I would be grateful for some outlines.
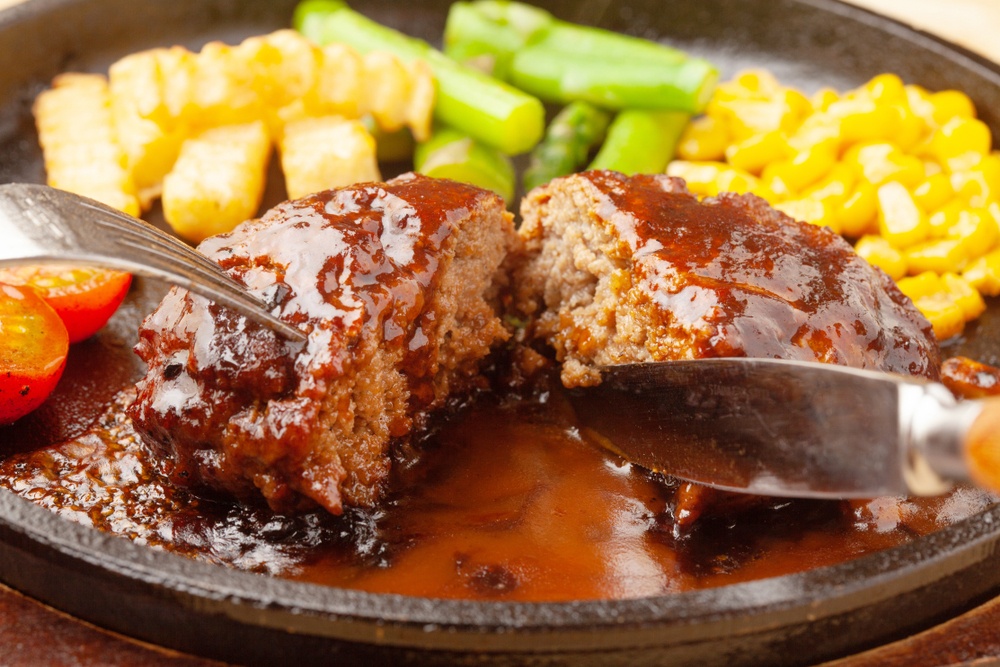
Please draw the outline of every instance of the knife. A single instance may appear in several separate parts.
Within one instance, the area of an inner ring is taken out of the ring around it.
[[[745,358],[710,359],[602,366],[602,382],[598,386],[569,390],[569,397],[584,432],[629,461],[678,478],[721,489],[762,495],[819,498],[863,498],[887,495],[936,495],[949,489],[950,481],[970,479],[991,490],[1000,490],[1000,398],[958,401],[944,385],[922,379],[814,362]]]

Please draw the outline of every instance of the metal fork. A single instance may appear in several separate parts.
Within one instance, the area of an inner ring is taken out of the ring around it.
[[[43,185],[17,183],[0,185],[0,265],[57,263],[96,266],[121,270],[166,281],[188,289],[218,303],[229,307],[273,330],[291,342],[302,343],[306,338],[303,333],[268,312],[264,303],[249,294],[217,265],[181,241],[149,224],[91,199]]]

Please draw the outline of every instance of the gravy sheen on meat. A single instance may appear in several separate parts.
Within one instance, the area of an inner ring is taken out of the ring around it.
[[[725,194],[699,201],[678,178],[642,175],[629,177],[614,172],[592,171],[557,179],[531,192],[522,203],[523,224],[519,230],[526,243],[527,258],[516,279],[519,307],[534,319],[534,335],[552,345],[563,365],[562,378],[567,387],[600,381],[594,365],[729,356],[772,357],[826,362],[937,378],[941,359],[930,325],[887,276],[854,253],[848,243],[828,229],[792,220],[753,195]]]
[[[168,456],[174,481],[212,487],[248,499],[260,493],[275,510],[318,505],[339,514],[344,503],[368,507],[380,498],[389,467],[389,444],[420,425],[424,411],[441,406],[450,394],[477,385],[480,360],[509,335],[498,316],[498,289],[506,280],[499,266],[518,240],[501,198],[480,188],[408,174],[384,184],[363,184],[286,202],[227,234],[208,239],[198,248],[276,310],[280,317],[309,333],[305,350],[293,356],[273,334],[184,290],[174,289],[142,324],[137,352],[150,368],[129,411],[145,441]]]

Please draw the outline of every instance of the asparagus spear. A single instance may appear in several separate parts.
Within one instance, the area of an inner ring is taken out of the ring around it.
[[[601,141],[607,128],[610,118],[609,114],[585,102],[574,102],[565,107],[551,122],[542,141],[532,153],[530,163],[523,176],[524,187],[527,191],[556,177],[571,173],[586,163],[589,150]]]
[[[512,155],[530,150],[540,139],[544,130],[544,109],[538,99],[474,70],[460,65],[421,40],[409,37],[375,22],[352,10],[342,0],[306,0],[297,7],[293,20],[295,27],[308,37],[320,43],[340,41],[364,52],[375,50],[389,51],[405,60],[424,59],[434,71],[437,87],[434,116],[440,123],[457,128],[479,141]]]
[[[629,175],[644,173],[663,173],[673,156],[680,136],[689,119],[689,114],[683,112],[630,109],[618,113],[608,129],[607,136],[600,150],[589,168],[614,170]]]
[[[528,45],[537,46],[553,51],[595,54],[614,59],[637,59],[673,63],[689,58],[685,52],[655,42],[593,27],[578,25],[557,19],[545,10],[523,3],[504,0],[478,0],[474,2],[454,2],[449,9],[444,36],[446,54],[458,59],[463,49],[471,49],[471,55],[490,54],[508,56]],[[504,71],[499,71],[494,74],[504,79]]]
[[[695,113],[701,111],[707,103],[718,75],[715,67],[703,59],[690,57],[682,52],[660,44],[591,27],[576,25],[556,19],[546,12],[520,3],[497,0],[481,0],[471,3],[456,3],[450,8],[445,37],[448,53],[463,58],[489,56],[495,61],[494,74],[547,101],[563,103],[578,99],[615,109],[634,108],[673,109]]]
[[[515,180],[513,164],[501,151],[477,142],[461,131],[451,128],[438,128],[429,140],[417,145],[414,157],[414,165],[417,172],[434,177],[445,178],[468,183],[492,190],[509,202],[513,201]]]

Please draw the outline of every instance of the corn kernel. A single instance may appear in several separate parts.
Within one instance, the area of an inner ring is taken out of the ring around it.
[[[1000,249],[997,249],[971,262],[962,273],[962,277],[982,294],[988,296],[1000,296]]]
[[[940,126],[955,118],[975,118],[975,107],[970,98],[964,93],[954,90],[945,90],[928,95],[928,100],[933,109],[933,119]]]
[[[815,113],[805,119],[788,140],[789,145],[796,151],[803,151],[814,147],[819,144],[827,145],[833,150],[838,151],[841,144],[841,133],[842,119],[825,113]]]
[[[930,213],[944,205],[953,198],[955,193],[948,176],[942,173],[938,173],[927,177],[913,189],[914,200],[925,212]]]
[[[939,273],[959,271],[968,260],[961,240],[957,239],[946,238],[918,243],[909,247],[903,251],[909,272],[915,274],[930,271]]]
[[[931,236],[938,237],[942,237],[947,236],[948,230],[958,222],[960,216],[969,206],[962,200],[955,198],[931,213],[928,218],[931,229]]]
[[[887,182],[894,181],[901,183],[908,188],[915,188],[925,177],[923,162],[916,157],[904,154],[894,144],[886,142],[858,143],[844,154],[844,161],[856,167],[866,180],[877,186]]]
[[[896,248],[903,249],[925,240],[930,236],[931,229],[926,214],[918,207],[909,191],[901,183],[889,182],[877,188],[879,231]]]
[[[778,131],[772,131],[751,136],[728,147],[725,152],[726,160],[733,166],[749,173],[759,175],[764,167],[770,163],[787,158],[791,150],[782,132]]]
[[[951,184],[958,195],[974,207],[984,207],[995,201],[1000,201],[1000,155],[993,153],[982,157],[978,163],[968,169],[955,171],[951,175]]]
[[[992,140],[989,128],[981,121],[975,118],[955,117],[944,124],[932,135],[929,148],[932,155],[943,165],[952,171],[970,168],[980,162],[981,158],[989,152]]]
[[[911,277],[904,278],[898,281],[897,285],[902,293],[914,301],[934,295],[944,291],[944,287],[939,275],[933,272],[928,271]]]
[[[831,115],[840,117],[842,121],[841,134],[844,143],[849,143],[884,140],[892,137],[895,130],[896,114],[890,107],[877,104],[872,100],[861,98],[843,99],[830,105],[827,111]]]
[[[739,169],[729,168],[720,171],[716,179],[717,188],[719,192],[751,193],[764,198],[767,202],[777,201],[776,196],[768,188],[764,187],[760,180],[752,175]]]
[[[899,76],[889,73],[883,73],[874,77],[862,87],[862,91],[873,100],[879,103],[894,103],[905,99],[905,92],[904,85]]]
[[[765,177],[768,169],[774,168],[775,174],[784,180],[792,191],[799,192],[823,178],[831,169],[836,161],[835,150],[828,144],[819,144],[797,153],[785,162],[773,163],[764,169]]]
[[[778,130],[791,131],[800,124],[801,118],[798,112],[790,108],[785,100],[779,99],[758,100],[754,99],[739,99],[731,101],[719,102],[716,106],[720,115],[728,120],[734,139],[741,140],[753,135]]]
[[[904,278],[897,283],[900,290],[912,300],[914,304],[930,322],[938,339],[944,340],[958,334],[963,330],[966,319],[965,312],[961,306],[954,302],[948,287],[941,277],[935,273],[929,271],[910,278]]]
[[[725,123],[719,118],[711,116],[702,116],[690,122],[685,129],[678,144],[677,153],[679,158],[689,161],[708,161],[723,160],[726,148],[730,142],[729,130]]]
[[[946,340],[962,333],[966,320],[965,313],[959,305],[953,302],[946,291],[938,294],[916,300],[914,304],[917,308],[928,320],[931,324],[936,338],[940,341]]]
[[[725,163],[717,162],[695,162],[675,160],[668,164],[666,173],[671,176],[679,177],[685,180],[690,191],[696,195],[705,196],[713,196],[719,193],[718,184],[719,176],[724,170],[731,169]]]
[[[769,70],[763,69],[750,69],[738,73],[734,80],[734,83],[750,93],[755,93],[769,97],[775,95],[782,88],[776,78]]]
[[[931,100],[931,95],[927,90],[920,86],[911,84],[904,86],[906,100],[909,107],[913,113],[923,120],[925,124],[936,126],[939,124],[934,120],[935,107]]]
[[[774,204],[773,207],[796,220],[819,226],[830,227],[834,232],[839,233],[839,224],[833,215],[832,207],[826,202],[805,197],[805,198],[788,200]]]
[[[967,321],[976,319],[985,311],[986,305],[980,293],[967,281],[959,275],[950,272],[942,274],[941,278],[953,302],[961,308]]]
[[[907,275],[907,266],[905,258],[902,252],[892,247],[884,238],[874,235],[865,235],[858,240],[854,248],[857,254],[873,265],[879,267],[891,278],[897,281]]]
[[[960,211],[955,222],[946,231],[946,237],[958,240],[963,245],[963,250],[970,259],[980,257],[993,248],[1000,237],[1000,231],[992,215],[985,209],[972,209]]]
[[[853,237],[857,237],[877,229],[878,200],[876,188],[868,181],[860,180],[852,193],[847,197],[836,211],[837,217],[843,234]]]
[[[820,89],[813,94],[810,100],[812,107],[818,111],[826,111],[830,105],[840,99],[840,95],[832,88],[825,87]]]
[[[842,162],[835,164],[829,173],[820,181],[809,188],[804,193],[806,197],[826,202],[832,206],[839,206],[851,195],[858,179],[855,171]]]
[[[904,102],[898,102],[888,106],[897,116],[895,123],[895,129],[891,137],[894,144],[905,151],[910,151],[924,139],[929,129],[924,120],[919,116]]]

